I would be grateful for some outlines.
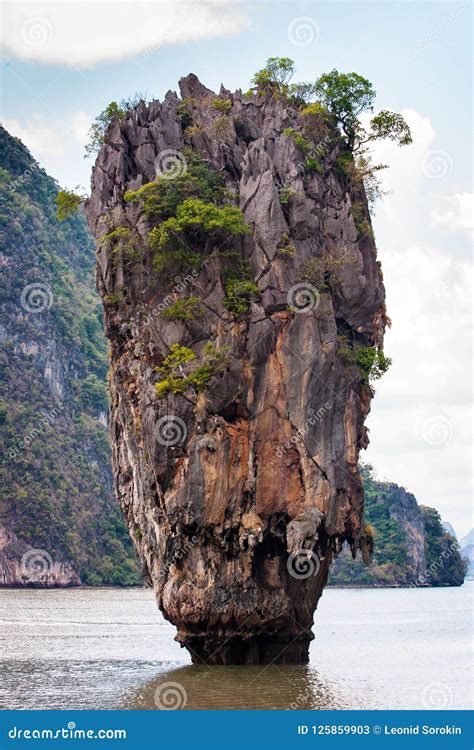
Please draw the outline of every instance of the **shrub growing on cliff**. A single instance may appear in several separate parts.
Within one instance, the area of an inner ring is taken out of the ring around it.
[[[313,147],[310,141],[297,131],[292,128],[285,128],[282,133],[287,136],[292,138],[297,148],[305,155],[311,151]]]
[[[176,112],[181,124],[182,129],[184,130],[193,124],[193,120],[192,107],[196,101],[193,98],[189,97],[183,100],[178,106]]]
[[[85,149],[85,158],[89,157],[97,153],[104,142],[107,129],[115,117],[120,121],[125,117],[126,108],[120,105],[115,101],[111,101],[107,106],[95,119],[89,130],[89,136],[90,140]]]
[[[150,246],[155,250],[154,261],[155,270],[161,271],[169,260],[185,261],[194,266],[199,266],[203,253],[208,242],[218,242],[223,244],[231,238],[248,234],[250,229],[246,223],[240,209],[230,206],[219,207],[196,198],[191,198],[186,200],[177,207],[176,215],[168,219],[152,230],[149,237]]]
[[[246,312],[249,308],[250,302],[258,296],[258,287],[253,282],[242,279],[228,279],[226,286],[226,295],[223,301],[223,305],[232,313],[237,316]]]
[[[166,318],[179,320],[183,321],[195,318],[201,310],[199,297],[195,296],[193,296],[186,298],[177,300],[175,303],[163,311],[161,315]]]
[[[385,356],[382,350],[374,347],[359,347],[356,351],[355,362],[363,373],[366,382],[371,382],[380,379],[384,373],[388,370],[393,361],[390,358]]]
[[[382,350],[378,348],[369,346],[363,346],[355,347],[349,335],[344,333],[337,336],[337,353],[338,357],[346,367],[350,368],[356,366],[362,374],[364,383],[368,384],[381,378],[384,373],[388,370],[392,363],[391,359],[385,356]]]
[[[97,153],[104,142],[107,130],[114,118],[117,118],[120,123],[123,120],[127,111],[135,106],[142,100],[146,100],[146,95],[141,93],[137,93],[128,100],[123,100],[119,103],[115,101],[110,102],[104,110],[96,117],[89,130],[89,142],[85,148],[85,158],[92,156]]]
[[[124,197],[127,202],[140,203],[144,211],[151,219],[166,219],[175,215],[179,205],[188,198],[199,198],[204,201],[218,204],[223,200],[225,193],[225,183],[223,177],[215,170],[211,168],[200,158],[194,154],[186,152],[187,160],[187,168],[185,173],[179,175],[172,179],[158,178],[153,182],[148,183],[137,190],[126,192]]]
[[[284,96],[290,105],[299,108],[308,104],[314,94],[314,84],[310,82],[306,82],[290,83],[294,73],[294,61],[289,58],[283,57],[270,57],[263,68],[255,73],[252,80],[252,88],[244,95],[248,96],[254,94],[269,92],[276,96]]]
[[[332,277],[337,276],[337,271],[343,266],[348,263],[348,258],[345,254],[339,257],[329,256],[311,258],[304,265],[302,276],[302,281],[306,281],[313,285],[319,292],[326,292],[331,290],[331,281]]]
[[[75,213],[86,200],[86,196],[74,192],[74,191],[63,189],[58,192],[55,199],[57,208],[56,211],[56,216],[59,221],[63,221]]]
[[[263,90],[269,90],[282,93],[287,91],[288,84],[294,73],[294,62],[290,58],[282,57],[270,57],[263,68],[255,73],[252,80],[253,87]]]
[[[223,114],[227,114],[231,111],[232,107],[232,101],[229,99],[225,99],[217,97],[212,100],[212,108]]]
[[[110,243],[112,253],[113,265],[116,266],[119,256],[129,260],[137,260],[139,256],[139,250],[136,239],[129,227],[120,226],[112,230],[101,237],[99,241]]]
[[[208,342],[202,350],[197,367],[191,367],[190,363],[198,359],[194,351],[175,342],[170,348],[170,354],[166,357],[158,370],[159,374],[164,375],[163,379],[156,384],[157,397],[162,398],[169,394],[181,394],[191,387],[197,394],[205,388],[209,381],[224,365],[226,361],[226,351],[217,349],[213,342]]]

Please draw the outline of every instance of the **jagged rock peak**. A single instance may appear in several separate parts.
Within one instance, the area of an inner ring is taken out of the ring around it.
[[[191,98],[200,99],[210,95],[215,97],[215,93],[202,84],[199,79],[195,74],[189,74],[179,80],[179,87],[182,98]]]
[[[347,150],[335,128],[318,115],[307,116],[283,98],[221,93],[221,101],[192,74],[179,81],[182,101],[169,97],[148,107],[148,119],[138,123],[133,113],[111,127],[97,159],[87,215],[98,246],[97,281],[104,303],[106,332],[111,342],[111,431],[116,491],[147,578],[152,581],[161,611],[178,627],[178,640],[189,649],[193,660],[214,663],[259,663],[307,660],[313,614],[326,581],[329,565],[345,541],[368,556],[372,541],[363,528],[363,491],[357,467],[359,450],[369,442],[364,424],[373,395],[359,355],[381,347],[385,322],[384,290],[362,184],[347,181],[340,162]],[[148,183],[145,192],[129,194]]]

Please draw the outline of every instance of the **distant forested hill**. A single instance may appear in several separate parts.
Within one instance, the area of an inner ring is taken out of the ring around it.
[[[42,170],[22,143],[0,127],[0,259],[2,272],[0,354],[1,385],[0,418],[2,433],[1,444],[4,461],[1,471],[2,497],[0,505],[0,584],[68,585],[80,582],[91,584],[132,584],[140,581],[136,559],[113,494],[106,421],[107,409],[106,385],[107,349],[102,329],[100,302],[93,286],[94,249],[82,212],[60,223],[55,219],[58,184]]]
[[[467,567],[461,556],[456,539],[444,530],[439,513],[433,508],[419,505],[413,495],[397,485],[389,482],[376,481],[371,466],[362,466],[365,494],[365,518],[372,531],[374,538],[373,564],[368,567],[359,559],[353,560],[346,548],[333,565],[330,574],[329,585],[420,586],[462,586]]]

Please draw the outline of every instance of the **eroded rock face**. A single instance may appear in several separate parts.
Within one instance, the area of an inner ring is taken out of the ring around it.
[[[18,538],[11,528],[0,523],[0,587],[51,588],[81,586],[80,575],[71,562],[67,560],[57,561],[52,559],[49,553],[32,547]]]
[[[303,662],[307,660],[314,611],[325,584],[331,557],[339,552],[344,541],[368,554],[370,543],[362,528],[363,492],[357,469],[358,451],[368,443],[364,424],[372,395],[362,372],[347,359],[347,349],[381,346],[384,327],[384,291],[364,195],[346,187],[335,163],[343,147],[335,135],[312,134],[319,166],[310,170],[287,128],[302,131],[302,116],[280,99],[269,96],[247,97],[221,89],[220,96],[231,101],[230,112],[217,116],[212,94],[192,75],[180,81],[181,96],[192,110],[192,126],[185,131],[176,110],[182,101],[170,91],[162,103],[141,104],[121,122],[112,123],[93,172],[92,195],[87,207],[88,222],[98,242],[97,281],[104,302],[106,331],[111,343],[111,430],[116,491],[148,581],[154,586],[159,607],[178,630],[177,638],[196,662],[229,663]],[[230,201],[241,208],[252,233],[234,242],[234,249],[247,261],[259,293],[246,314],[232,315],[223,304],[225,289],[220,256],[209,252],[201,272],[179,268],[155,273],[147,236],[154,224],[139,205],[124,201],[124,193],[154,180],[164,150],[172,149],[184,154],[187,145],[225,178]],[[199,354],[208,341],[227,353],[225,366],[207,383],[203,398],[192,390],[157,398],[158,369],[176,341]],[[133,261],[116,252],[104,236],[119,225],[130,229],[141,256]],[[186,321],[171,320],[160,313],[171,304],[192,294],[201,298],[201,313]],[[306,280],[314,258],[326,263],[323,281],[318,288]],[[361,232],[360,211],[367,230]],[[358,228],[354,219],[357,200]]]

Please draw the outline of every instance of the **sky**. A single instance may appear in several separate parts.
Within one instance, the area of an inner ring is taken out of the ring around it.
[[[386,286],[388,311],[393,323],[386,336],[385,353],[394,360],[391,368],[377,386],[368,422],[371,444],[361,459],[372,464],[379,478],[396,482],[415,494],[418,502],[436,507],[461,539],[472,526],[472,247],[473,225],[471,69],[472,63],[471,2],[384,2],[278,2],[143,1],[23,2],[17,0],[2,6],[4,34],[0,62],[2,80],[1,121],[8,131],[21,139],[44,168],[65,187],[89,189],[92,160],[83,159],[91,121],[110,101],[129,98],[138,91],[160,100],[168,90],[176,90],[179,78],[193,71],[208,88],[218,91],[221,81],[228,88],[247,90],[252,76],[270,56],[288,56],[296,62],[295,80],[313,80],[327,70],[354,71],[370,79],[377,92],[376,107],[401,111],[412,128],[413,144],[402,149],[391,143],[378,143],[373,156],[390,167],[382,173],[387,195],[375,207],[374,228]]]

